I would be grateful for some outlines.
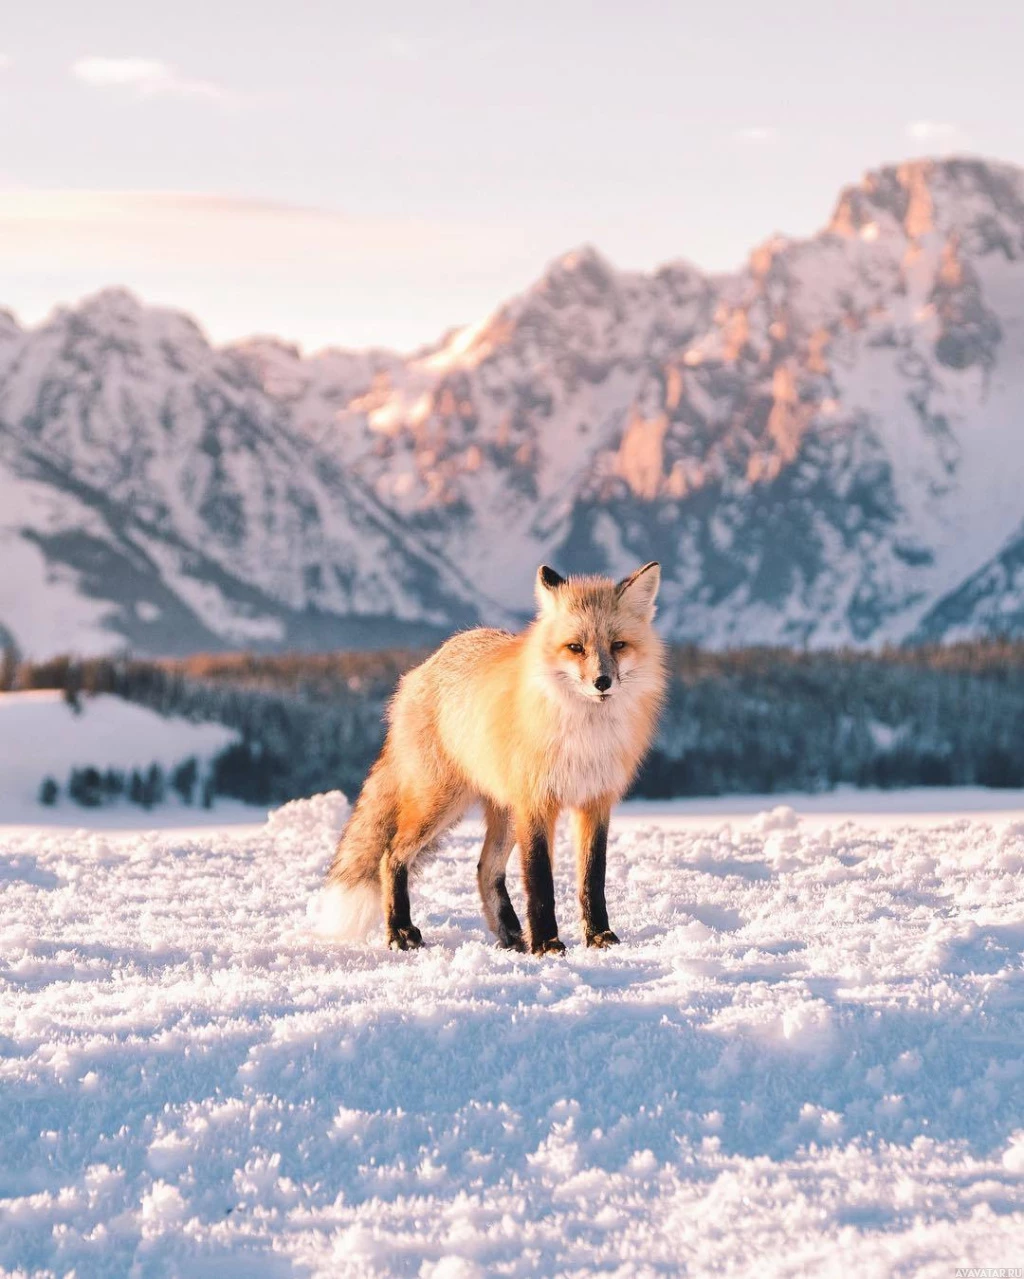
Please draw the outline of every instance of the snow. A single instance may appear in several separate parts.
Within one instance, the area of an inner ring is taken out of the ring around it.
[[[0,623],[16,631],[23,651],[47,654],[66,650],[69,636],[73,636],[76,651],[84,655],[109,652],[117,646],[118,637],[104,625],[111,607],[82,593],[79,577],[69,569],[49,565],[40,547],[24,536],[24,527],[33,525],[48,534],[63,520],[73,519],[84,532],[95,537],[98,523],[86,506],[69,494],[55,492],[45,485],[16,474],[0,459],[0,582]]]
[[[913,787],[898,789],[872,789],[842,785],[821,793],[787,792],[770,795],[749,794],[662,800],[631,799],[617,807],[617,820],[633,822],[654,816],[677,825],[707,824],[725,819],[748,818],[765,823],[775,820],[799,820],[807,827],[813,824],[837,824],[852,820],[876,826],[947,822],[985,813],[1007,820],[1024,819],[1024,789],[974,787]]]
[[[347,804],[338,794],[287,806],[261,827],[196,831],[0,830],[0,1274],[333,1276],[951,1274],[957,1265],[1020,1265],[1024,1210],[1024,821],[995,812],[906,823],[899,815],[802,814],[794,804],[761,805],[761,813],[658,814],[633,808],[612,823],[608,903],[623,946],[593,953],[578,944],[569,849],[559,842],[557,876],[566,958],[542,960],[496,951],[483,930],[473,877],[480,824],[467,822],[445,843],[414,884],[414,915],[428,943],[420,953],[392,954],[378,940],[343,947],[316,932],[309,919]]]
[[[417,368],[436,373],[447,373],[458,368],[474,368],[493,350],[492,345],[483,339],[494,322],[494,315],[489,315],[474,324],[458,328],[449,335],[436,350],[416,361]]]
[[[78,714],[71,709],[59,691],[42,690],[0,694],[0,823],[72,821],[75,826],[87,825],[93,814],[64,798],[53,808],[43,808],[37,801],[42,780],[49,775],[64,789],[72,769],[93,766],[102,771],[111,768],[120,770],[145,769],[155,762],[166,771],[194,755],[200,763],[208,761],[238,738],[234,731],[218,724],[195,724],[183,719],[166,718],[153,711],[111,695],[82,696]],[[139,810],[126,807],[101,811],[105,819],[139,825]],[[194,822],[196,810],[184,809]]]

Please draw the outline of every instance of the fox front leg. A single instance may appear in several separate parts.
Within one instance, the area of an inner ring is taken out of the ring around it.
[[[528,928],[531,951],[535,954],[563,954],[566,948],[559,938],[555,913],[551,851],[554,827],[554,813],[544,817],[532,816],[517,820],[517,839],[519,844],[524,887],[526,896]]]
[[[609,927],[605,893],[607,839],[610,816],[610,804],[603,801],[575,811],[574,816],[578,887],[584,938],[587,947],[606,948],[619,942],[619,938]]]

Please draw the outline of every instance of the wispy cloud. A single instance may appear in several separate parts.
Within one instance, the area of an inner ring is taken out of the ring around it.
[[[778,129],[772,126],[759,125],[740,128],[731,135],[734,141],[748,145],[769,145],[779,141],[780,135]]]
[[[923,119],[911,122],[906,127],[906,134],[913,141],[944,148],[955,148],[969,143],[969,138],[965,130],[953,123]]]
[[[90,56],[77,60],[71,67],[71,74],[81,82],[92,87],[130,90],[140,96],[176,96],[207,99],[230,103],[238,102],[237,97],[224,87],[209,81],[193,79],[183,76],[173,67],[159,60],[139,57],[114,58]]]
[[[13,60],[11,56],[0,52],[0,70],[4,70],[13,65]]]

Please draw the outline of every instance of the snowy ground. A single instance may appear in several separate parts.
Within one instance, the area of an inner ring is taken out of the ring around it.
[[[425,870],[414,890],[414,916],[430,944],[420,953],[392,954],[378,944],[341,948],[311,931],[307,913],[344,811],[337,797],[286,808],[262,829],[142,833],[5,830],[0,840],[0,1273],[103,1276],[590,1275],[953,1275],[955,1265],[1024,1266],[1024,822],[995,813],[922,822],[798,819],[787,811],[729,822],[713,812],[694,822],[639,812],[620,820],[609,855],[611,920],[626,942],[616,951],[589,953],[577,943],[567,849],[560,849],[560,913],[569,956],[545,961],[494,951],[483,932],[473,884],[476,832],[464,827]]]

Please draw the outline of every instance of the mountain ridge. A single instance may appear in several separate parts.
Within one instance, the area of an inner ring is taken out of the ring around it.
[[[144,306],[124,290],[109,289],[27,331],[5,315],[0,323],[0,500],[0,547],[21,575],[22,621],[17,590],[0,590],[0,622],[33,654],[71,637],[84,652],[129,645],[145,653],[245,644],[267,647],[429,641],[457,624],[514,624],[528,612],[535,564],[552,558],[565,570],[623,573],[637,560],[662,559],[665,578],[660,616],[670,637],[718,646],[750,642],[865,645],[1021,628],[1014,546],[1022,525],[1024,370],[1024,170],[993,162],[957,157],[882,167],[842,190],[824,230],[809,238],[768,237],[738,272],[710,275],[679,259],[648,273],[617,270],[590,245],[562,254],[526,292],[414,353],[328,349],[309,355],[273,337],[213,347],[190,316]]]

